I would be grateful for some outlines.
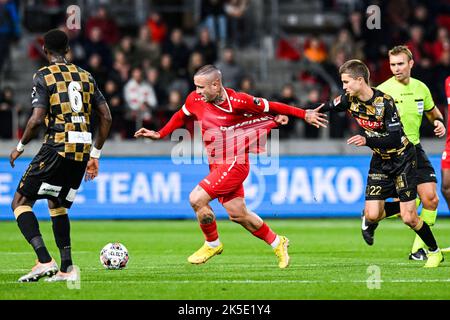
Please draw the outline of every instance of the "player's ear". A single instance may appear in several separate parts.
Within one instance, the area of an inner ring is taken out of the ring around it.
[[[412,59],[408,62],[410,67],[411,68],[412,68],[414,64],[414,60]]]

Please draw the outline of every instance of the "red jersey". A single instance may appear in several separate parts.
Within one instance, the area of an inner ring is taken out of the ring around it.
[[[200,122],[202,133],[202,139],[205,145],[210,163],[230,163],[236,160],[236,156],[245,156],[238,162],[245,161],[248,152],[258,153],[264,150],[266,134],[273,128],[278,127],[274,119],[274,114],[293,115],[304,119],[305,111],[301,109],[274,102],[270,102],[263,98],[254,97],[245,93],[238,92],[225,87],[225,101],[218,105],[203,100],[201,96],[194,91],[189,94],[182,108],[160,132],[162,138],[182,125],[187,117],[193,117]]]
[[[447,112],[448,117],[447,130],[449,130],[450,126],[450,77],[449,75],[446,79],[445,84],[445,90],[447,98],[448,108],[448,114]],[[446,145],[445,149],[447,150],[450,149],[450,135],[447,131]]]

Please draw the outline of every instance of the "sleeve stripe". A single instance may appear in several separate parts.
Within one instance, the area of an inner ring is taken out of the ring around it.
[[[182,109],[185,114],[185,115],[190,116],[191,116],[191,114],[187,109],[185,105],[184,106],[183,104]]]
[[[268,101],[264,98],[262,98],[262,100],[264,104],[264,108],[263,112],[269,112],[269,105]]]
[[[448,96],[447,101],[450,106],[450,97],[449,98]]]

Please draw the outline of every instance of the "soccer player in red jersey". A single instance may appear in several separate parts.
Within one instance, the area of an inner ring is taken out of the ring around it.
[[[155,140],[161,139],[182,126],[191,116],[201,123],[203,141],[207,150],[210,172],[194,189],[189,196],[190,203],[196,214],[206,241],[202,247],[188,258],[189,262],[195,264],[204,263],[214,256],[222,252],[223,246],[219,239],[214,213],[209,204],[216,197],[226,210],[231,221],[238,223],[254,235],[263,240],[272,247],[278,258],[278,264],[280,268],[286,268],[289,264],[289,257],[287,249],[289,241],[286,237],[277,235],[269,227],[256,213],[250,211],[245,204],[243,183],[249,172],[248,152],[258,152],[258,142],[262,136],[278,125],[287,123],[287,116],[292,116],[303,119],[308,123],[317,127],[326,127],[327,121],[324,114],[319,113],[319,108],[312,110],[305,110],[280,103],[268,101],[263,98],[258,98],[223,87],[221,72],[214,65],[205,65],[196,72],[194,79],[196,90],[190,93],[182,107],[159,132],[141,128],[135,133],[135,137],[143,137]]]
[[[442,155],[441,164],[441,177],[442,181],[441,190],[443,195],[446,200],[448,206],[450,209],[450,134],[447,134],[445,149]],[[450,76],[447,76],[445,83],[445,89],[447,98],[448,108],[448,115],[450,115]],[[447,124],[447,128],[449,128],[450,122],[450,117],[448,117]]]

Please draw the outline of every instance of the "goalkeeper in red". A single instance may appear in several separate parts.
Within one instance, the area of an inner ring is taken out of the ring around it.
[[[219,238],[215,216],[209,203],[217,198],[226,210],[229,216],[230,220],[239,224],[272,247],[278,259],[279,268],[286,268],[289,264],[288,246],[290,241],[284,236],[279,236],[256,214],[248,209],[245,204],[243,183],[249,172],[248,152],[258,152],[262,150],[259,143],[270,130],[278,125],[287,123],[287,116],[292,116],[303,119],[308,123],[320,127],[325,127],[327,122],[326,116],[315,110],[305,110],[280,103],[268,101],[263,98],[258,98],[223,87],[221,72],[214,65],[205,65],[196,72],[194,79],[196,90],[190,93],[182,107],[159,132],[152,131],[142,128],[135,133],[135,137],[144,137],[156,140],[165,137],[178,128],[182,127],[187,120],[192,117],[200,122],[202,130],[202,139],[207,150],[210,172],[194,189],[189,196],[190,204],[195,212],[206,241],[202,247],[188,258],[189,262],[195,264],[205,263],[214,256],[220,254],[223,250],[223,245]]]

